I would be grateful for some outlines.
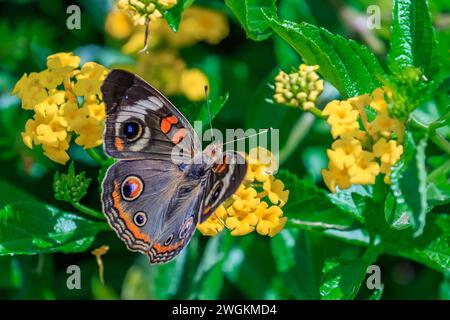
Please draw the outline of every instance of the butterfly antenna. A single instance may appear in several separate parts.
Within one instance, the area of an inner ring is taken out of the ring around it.
[[[271,127],[267,129],[265,129],[263,130],[258,133],[247,136],[240,138],[234,140],[228,141],[222,144],[222,145],[226,145],[227,144],[232,143],[243,140],[256,136],[258,136],[264,134],[273,130],[273,128]]]
[[[149,34],[149,25],[150,21],[149,17],[146,17],[145,26],[145,32],[144,45],[143,49],[138,52],[142,53],[143,52],[148,53]]]
[[[205,92],[206,104],[208,112],[209,118],[210,127],[213,140],[215,141],[214,133],[212,125],[212,119],[210,107],[209,100],[209,89],[207,85],[206,84],[204,88]]]
[[[214,212],[214,214],[217,219],[224,227],[225,228],[229,230],[229,229],[223,220],[218,216],[216,212]]]

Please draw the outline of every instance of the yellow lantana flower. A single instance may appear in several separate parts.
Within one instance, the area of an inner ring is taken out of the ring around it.
[[[267,235],[272,237],[280,231],[284,226],[287,221],[287,217],[282,217],[283,213],[280,207],[276,206],[272,206],[268,209],[268,204],[265,202],[261,202],[257,209],[255,213],[258,218],[258,222],[256,226],[256,230],[259,234],[263,235]]]
[[[397,141],[393,140],[386,141],[386,138],[382,138],[374,144],[373,149],[375,156],[380,158],[381,162],[391,165],[395,164],[400,158],[403,151],[403,146],[397,144]]]
[[[327,105],[324,109],[322,113],[323,115],[328,116],[327,122],[331,127],[331,132],[333,139],[346,134],[351,133],[359,128],[358,122],[357,122],[359,114],[357,110],[354,110],[352,106],[349,102],[345,101],[339,101],[335,100]]]
[[[328,157],[335,167],[341,170],[348,168],[355,164],[356,160],[359,156],[362,151],[362,146],[361,142],[357,139],[350,135],[347,135],[340,139],[334,141],[330,149],[327,150]]]
[[[12,92],[13,96],[15,93],[22,101],[22,108],[28,110],[32,110],[36,104],[41,102],[47,98],[48,94],[45,88],[41,84],[40,78],[38,73],[33,72],[28,75],[24,74],[21,78],[16,84]]]
[[[124,39],[128,37],[133,31],[133,23],[131,17],[125,12],[121,10],[113,10],[106,16],[105,27],[105,31],[109,34],[118,39]],[[143,43],[144,39],[142,39],[141,44]]]
[[[285,186],[283,182],[279,179],[277,179],[273,176],[269,176],[269,178],[263,183],[263,187],[264,191],[259,194],[260,197],[267,195],[269,199],[273,204],[278,205],[280,208],[284,206],[288,199],[289,195],[289,190],[285,190]]]
[[[71,53],[59,53],[57,54],[51,55],[47,57],[47,66],[49,70],[54,72],[54,73],[63,75],[67,76],[71,71],[79,67],[80,61],[80,57],[75,56]]]
[[[365,151],[362,151],[357,158],[355,163],[348,169],[348,173],[350,177],[350,182],[353,184],[375,184],[375,179],[379,172],[379,164],[375,161],[373,153]]]
[[[344,189],[348,188],[353,184],[374,184],[378,173],[384,173],[384,183],[390,183],[390,168],[399,160],[403,150],[402,144],[403,139],[404,123],[399,120],[391,118],[388,113],[386,99],[391,95],[382,88],[378,88],[371,93],[351,98],[345,101],[331,101],[323,110],[322,114],[327,116],[327,121],[330,125],[333,138],[338,138],[327,152],[329,163],[328,169],[322,170],[324,181],[330,191],[335,192],[337,187]],[[366,108],[370,108],[377,112],[376,117],[370,122],[366,113]],[[360,128],[359,119],[362,125]]]
[[[77,81],[73,86],[73,90],[76,95],[86,97],[92,100],[93,96],[97,96],[101,95],[100,89],[101,85],[107,74],[107,70],[105,67],[94,62],[85,63],[76,77]]]
[[[350,178],[346,169],[341,170],[334,165],[334,164],[330,162],[327,169],[322,169],[322,174],[324,181],[325,185],[326,185],[332,193],[336,192],[336,187],[339,187],[341,189],[348,189],[351,185]]]
[[[61,53],[52,55],[47,58],[47,69],[38,73],[24,74],[14,87],[12,94],[16,94],[22,101],[22,108],[28,110],[34,110],[33,118],[28,120],[25,125],[25,131],[21,133],[24,144],[31,149],[33,144],[42,146],[45,155],[53,161],[63,164],[69,160],[68,149],[74,132],[76,136],[75,143],[87,148],[96,147],[102,143],[102,139],[105,114],[104,106],[101,100],[100,86],[107,72],[104,67],[92,62],[88,62],[79,70],[80,58],[70,53]],[[84,107],[79,106],[79,101],[84,101]]]
[[[285,189],[284,183],[280,179],[276,179],[273,174],[276,170],[276,163],[273,155],[266,149],[259,147],[251,150],[246,157],[248,165],[248,169],[246,177],[233,196],[222,205],[204,222],[198,226],[199,231],[204,235],[213,236],[222,231],[224,225],[230,230],[232,235],[239,236],[247,234],[255,231],[262,235],[274,236],[283,228],[287,220],[283,215],[282,207],[288,202],[289,191]]]
[[[180,56],[179,51],[183,48],[191,46],[200,41],[204,41],[210,44],[217,44],[229,34],[229,27],[227,17],[224,13],[206,8],[196,6],[192,6],[183,11],[183,18],[180,23],[179,29],[175,34],[164,19],[152,19],[149,23],[149,30],[148,47],[151,55],[137,54],[137,63],[131,66],[120,66],[123,68],[141,75],[167,95],[184,95],[192,101],[198,101],[205,98],[204,86],[208,84],[207,76],[200,69],[191,69]],[[122,47],[122,52],[126,54],[133,54],[141,50],[145,39],[146,27],[142,25],[136,25],[128,35],[128,27],[133,21],[125,11],[114,9],[108,15],[105,25],[106,32],[117,39],[122,39],[126,41]],[[123,25],[126,30],[123,34],[118,29],[118,25]],[[122,9],[127,9],[128,3]],[[167,1],[165,5],[171,5]]]
[[[210,236],[214,236],[216,235],[224,229],[224,220],[227,216],[227,212],[224,206],[220,205],[216,210],[214,214],[208,219],[202,223],[197,226],[197,228],[203,235]]]
[[[117,7],[128,12],[132,18],[135,24],[140,25],[145,24],[147,19],[151,21],[155,19],[161,18],[164,12],[169,9],[173,7],[177,4],[177,0],[119,0],[117,3]]]
[[[256,181],[260,182],[264,182],[268,179],[270,175],[274,174],[278,168],[278,164],[276,159],[271,152],[261,147],[253,148],[246,157],[248,167],[245,179],[250,182]]]
[[[197,69],[188,69],[183,71],[181,74],[180,83],[180,90],[189,100],[194,101],[205,100],[205,86],[209,86],[208,78],[206,76],[201,70]]]

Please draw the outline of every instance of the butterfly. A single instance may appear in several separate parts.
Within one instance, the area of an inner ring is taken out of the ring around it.
[[[188,121],[178,109],[163,95],[140,77],[127,71],[115,69],[108,74],[101,87],[106,113],[104,136],[104,147],[106,154],[117,160],[107,171],[103,180],[101,200],[104,213],[110,226],[131,251],[137,251],[149,256],[150,263],[163,263],[172,260],[186,247],[195,232],[197,224],[204,222],[226,200],[235,192],[245,177],[247,166],[245,159],[240,154],[230,151],[222,152],[221,144],[212,143],[202,151],[201,141]]]

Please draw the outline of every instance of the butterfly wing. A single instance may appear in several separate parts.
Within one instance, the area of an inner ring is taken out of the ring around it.
[[[101,89],[106,108],[106,117],[104,139],[104,147],[107,154],[116,159],[169,159],[175,155],[178,159],[173,161],[187,162],[192,159],[195,153],[201,150],[200,141],[188,121],[162,94],[141,78],[127,71],[114,69],[110,72],[104,81]]]
[[[120,239],[124,241],[129,250],[140,252],[149,256],[151,263],[158,263],[170,261],[188,244],[196,227],[203,193],[200,183],[195,180],[188,180],[182,171],[175,165],[167,161],[148,159],[143,160],[130,160],[117,162],[108,169],[103,184],[102,198],[103,210],[111,227]]]
[[[245,160],[239,153],[233,152],[225,152],[220,163],[215,163],[208,175],[206,191],[199,219],[199,223],[205,221],[220,205],[234,194],[244,179],[247,171],[247,165]]]

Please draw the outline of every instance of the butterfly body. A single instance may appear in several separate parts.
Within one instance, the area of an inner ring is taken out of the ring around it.
[[[102,198],[103,210],[110,226],[125,243],[129,250],[143,253],[149,256],[151,264],[170,261],[184,249],[195,231],[197,224],[206,220],[220,204],[232,195],[243,180],[246,172],[246,163],[242,156],[233,152],[221,152],[221,144],[212,144],[202,151],[200,140],[187,120],[165,97],[143,80],[135,75],[122,70],[112,70],[105,80],[102,89],[107,113],[104,136],[105,153],[118,160],[107,170],[102,186]]]

